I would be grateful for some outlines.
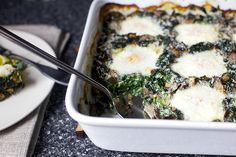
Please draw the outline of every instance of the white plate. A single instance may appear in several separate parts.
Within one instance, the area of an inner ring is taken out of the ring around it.
[[[28,66],[24,72],[24,77],[25,87],[19,90],[13,95],[3,101],[0,102],[0,131],[14,124],[19,121],[25,117],[40,105],[50,92],[54,84],[54,82],[41,74],[38,70],[31,66]],[[22,55],[37,62],[47,65],[54,66],[48,62],[33,54],[27,50],[22,48],[15,44],[0,36],[0,46],[12,51],[14,53]],[[49,53],[55,57],[55,54],[53,50],[45,41],[38,37],[32,34],[20,31],[12,31],[21,37],[39,47],[43,50]]]

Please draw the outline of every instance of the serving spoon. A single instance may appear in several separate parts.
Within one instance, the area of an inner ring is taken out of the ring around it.
[[[20,37],[3,27],[1,25],[0,28],[0,34],[10,40],[22,47],[23,47],[27,49],[31,52],[35,54],[57,66],[57,67],[70,74],[73,74],[84,81],[88,82],[91,85],[95,87],[104,93],[109,99],[112,106],[112,112],[110,116],[112,117],[119,118],[123,118],[117,109],[111,92],[105,87],[101,84],[93,79],[85,75],[68,65],[54,57],[53,56],[34,45]]]

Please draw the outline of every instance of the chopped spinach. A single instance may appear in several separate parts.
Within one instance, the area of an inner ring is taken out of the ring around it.
[[[138,96],[142,95],[143,91],[143,86],[145,78],[144,76],[137,74],[129,74],[131,75],[126,75],[124,76],[116,83],[115,84],[113,83],[108,84],[108,88],[115,96],[124,95],[130,94],[134,96]]]
[[[219,40],[216,44],[216,47],[220,49],[222,51],[227,53],[231,52],[236,51],[236,46],[234,42],[230,40],[226,39],[221,39],[223,40]]]
[[[214,44],[207,42],[201,42],[199,43],[198,43],[194,45],[193,44],[190,48],[190,53],[199,52],[206,51],[207,50],[211,50],[214,46]]]
[[[164,69],[169,68],[170,64],[174,62],[175,58],[175,57],[172,53],[165,51],[159,58],[156,63],[157,70],[158,69]]]
[[[164,93],[166,91],[165,87],[165,83],[169,81],[170,81],[171,77],[172,76],[168,73],[164,71],[156,70],[156,72],[149,77],[148,76],[147,80],[145,84],[145,87],[150,90],[154,93]]]
[[[231,98],[225,98],[222,103],[223,103],[223,105],[225,112],[224,121],[231,122],[236,122],[236,103],[235,99]]]

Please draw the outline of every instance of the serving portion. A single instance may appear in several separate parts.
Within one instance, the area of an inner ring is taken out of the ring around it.
[[[38,107],[46,98],[50,92],[54,84],[54,82],[41,74],[38,70],[33,67],[29,65],[25,69],[21,62],[17,60],[11,59],[11,63],[6,57],[1,57],[1,62],[6,66],[8,70],[4,72],[4,75],[9,74],[9,77],[0,78],[2,82],[0,84],[5,86],[1,86],[1,88],[4,87],[3,90],[5,89],[10,92],[11,95],[15,90],[14,94],[6,98],[0,102],[0,131],[14,124],[19,121],[25,117]],[[15,54],[21,55],[26,57],[33,61],[38,62],[45,65],[55,67],[50,63],[33,54],[27,50],[15,44],[0,36],[0,45],[5,49],[9,50]],[[51,47],[42,39],[32,34],[24,32],[18,31],[14,31],[12,32],[21,37],[46,51],[55,56],[55,54]],[[24,83],[24,88],[21,88]],[[4,64],[9,63],[11,64]]]
[[[24,85],[22,73],[24,70],[26,66],[22,61],[16,59],[10,58],[6,56],[2,55],[0,55],[0,101],[2,101],[10,96],[15,93],[17,89],[22,88]],[[1,47],[0,48],[0,54],[7,50]]]
[[[171,3],[165,3],[159,6],[153,6],[146,8],[139,8],[133,5],[106,4],[101,10],[100,15],[101,29],[98,31],[99,37],[98,41],[95,40],[96,50],[94,53],[94,59],[92,73],[92,77],[107,87],[113,94],[118,103],[124,109],[124,116],[129,117],[132,115],[132,105],[136,105],[139,101],[142,109],[147,118],[158,119],[174,119],[198,121],[215,121],[236,122],[236,45],[235,41],[236,31],[236,12],[231,10],[221,10],[208,4],[201,7],[192,5],[184,7]],[[100,116],[110,107],[104,101],[102,94],[96,91],[96,104],[91,106],[91,115]],[[121,102],[123,98],[125,103]]]

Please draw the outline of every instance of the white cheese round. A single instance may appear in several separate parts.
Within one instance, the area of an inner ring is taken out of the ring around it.
[[[236,43],[236,34],[233,34],[232,37],[233,41],[235,41]]]
[[[155,65],[158,58],[163,51],[163,48],[161,47],[156,47],[153,45],[151,45],[147,47],[142,47],[134,45],[130,45],[126,47],[125,47],[121,52],[112,54],[113,61],[110,66],[110,68],[118,72],[119,75],[122,75],[136,73],[140,73],[143,75],[150,75],[151,70],[154,69],[155,69]]]
[[[10,75],[14,70],[14,67],[13,66],[9,64],[5,64],[5,65],[0,66],[0,77],[6,77]]]
[[[205,85],[198,85],[194,86],[184,90],[180,90],[175,93],[171,101],[171,105],[179,110],[184,114],[184,118],[185,120],[196,121],[206,121],[221,120],[223,121],[224,116],[224,112],[222,102],[225,97],[226,96],[222,93],[213,88],[211,88]]]
[[[203,24],[196,23],[192,24],[181,24],[175,27],[174,30],[178,32],[177,38],[176,36],[177,41],[182,42],[189,46],[192,45],[196,44],[200,42],[214,42],[218,40],[218,29],[219,29],[217,25],[209,24]]]
[[[154,19],[150,17],[144,16],[145,17],[136,16],[132,16],[125,19],[125,20],[120,22],[119,27],[116,28],[117,33],[123,35],[121,34],[135,33],[138,35],[142,35],[147,34],[155,36],[158,35],[162,35],[163,33],[163,31],[161,27],[158,22]]]
[[[208,50],[210,51],[206,51],[193,54],[187,54],[182,56],[176,60],[176,63],[175,63],[171,66],[172,70],[180,74],[181,76],[186,77],[192,76],[199,77],[204,76],[211,77],[216,76],[220,76],[224,73],[228,71],[227,70],[224,63],[223,58],[220,54],[215,51],[217,50]]]

